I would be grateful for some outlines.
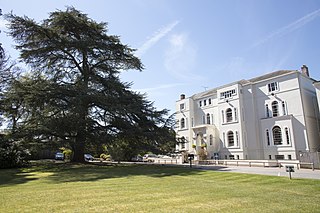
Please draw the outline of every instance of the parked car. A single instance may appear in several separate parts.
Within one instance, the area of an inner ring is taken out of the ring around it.
[[[143,161],[143,157],[141,156],[135,156],[131,158],[131,161],[136,162],[142,162]]]
[[[55,155],[55,160],[64,160],[64,154],[61,152],[57,152]]]
[[[155,160],[156,158],[157,160],[158,156],[154,154],[145,154],[143,158],[143,162],[154,162]]]
[[[93,161],[94,159],[94,157],[92,155],[88,154],[84,154],[84,157],[85,161]]]

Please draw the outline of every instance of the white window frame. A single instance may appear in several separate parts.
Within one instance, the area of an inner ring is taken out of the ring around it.
[[[180,121],[180,127],[181,129],[185,129],[186,127],[186,119],[185,118],[181,118]]]
[[[180,110],[185,110],[185,103],[181,103],[180,106]]]
[[[272,117],[279,117],[280,116],[279,113],[279,102],[277,101],[273,101],[271,104],[272,113]]]
[[[234,117],[232,108],[228,108],[227,110],[226,108],[226,116],[225,114],[226,118],[226,123],[229,123],[234,121]]]
[[[267,104],[265,104],[265,108],[266,118],[270,118],[270,114],[269,105]]]
[[[288,115],[286,103],[287,102],[283,101],[281,103],[283,115]]]
[[[277,82],[272,82],[268,84],[267,87],[269,94],[274,92],[279,91],[279,83]]]
[[[283,139],[282,130],[280,126],[274,126],[272,129],[272,133],[273,145],[278,146],[284,145],[283,144]],[[274,130],[275,128],[279,128],[280,130],[280,134],[278,135],[273,134],[275,133]],[[275,141],[279,141],[278,140],[279,139],[280,139],[280,143],[276,144],[275,145]],[[281,137],[279,138],[275,138],[277,137]],[[278,139],[277,140],[276,140],[274,139]]]
[[[227,143],[228,147],[235,147],[235,136],[234,132],[230,130],[230,131],[227,132]],[[232,141],[230,140],[231,138],[231,136],[230,138],[232,132]],[[230,145],[230,141],[234,144],[232,145]],[[229,133],[230,135],[229,137]]]
[[[220,93],[220,100],[225,99],[231,98],[231,97],[236,95],[237,93],[236,94],[236,89],[230,89],[232,90],[225,91]]]
[[[266,140],[267,144],[266,142],[267,146],[269,146],[271,145],[270,135],[270,133],[269,129],[266,129],[265,132]]]
[[[284,128],[285,139],[286,145],[290,145],[291,143],[290,129],[287,127]]]
[[[211,124],[210,114],[208,112],[206,115],[207,124],[211,125],[209,124]]]

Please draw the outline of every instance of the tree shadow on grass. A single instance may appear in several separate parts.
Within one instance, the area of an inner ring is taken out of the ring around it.
[[[106,166],[86,165],[70,165],[65,167],[61,169],[53,175],[48,178],[56,183],[67,182],[92,181],[96,181],[104,179],[119,178],[127,178],[137,176],[145,176],[155,178],[160,178],[172,176],[183,176],[196,174],[201,172],[201,171],[178,167],[169,167],[158,165],[110,165]]]
[[[44,163],[38,163],[27,168],[21,169],[16,169],[0,170],[0,186],[8,185],[21,184],[41,178],[52,183],[97,181],[104,179],[119,178],[139,176],[144,176],[154,178],[160,178],[172,176],[184,176],[202,173],[203,171],[184,167],[174,166],[152,165],[120,164],[102,165],[84,164],[64,163],[46,162]]]
[[[27,172],[23,172],[22,169],[4,169],[0,170],[0,186],[7,185],[11,185],[22,184],[31,181],[39,179],[35,177],[34,176],[34,175]]]

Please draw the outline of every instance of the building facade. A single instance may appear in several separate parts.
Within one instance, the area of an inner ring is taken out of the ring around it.
[[[316,81],[309,77],[308,68],[304,65],[300,71],[292,70],[282,70],[247,80],[242,80],[187,97],[183,94],[176,103],[176,131],[177,137],[181,143],[177,143],[177,150],[198,155],[200,150],[205,150],[207,159],[233,159],[266,160],[280,159],[297,160],[319,164],[320,139],[319,134],[319,110],[316,89],[314,85]]]

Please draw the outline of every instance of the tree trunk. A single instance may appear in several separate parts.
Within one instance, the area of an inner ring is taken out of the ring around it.
[[[85,145],[83,141],[84,140],[83,136],[81,139],[81,137],[77,137],[75,143],[73,147],[73,153],[74,151],[73,155],[72,162],[78,162],[82,163],[85,162],[84,157],[84,145]]]

